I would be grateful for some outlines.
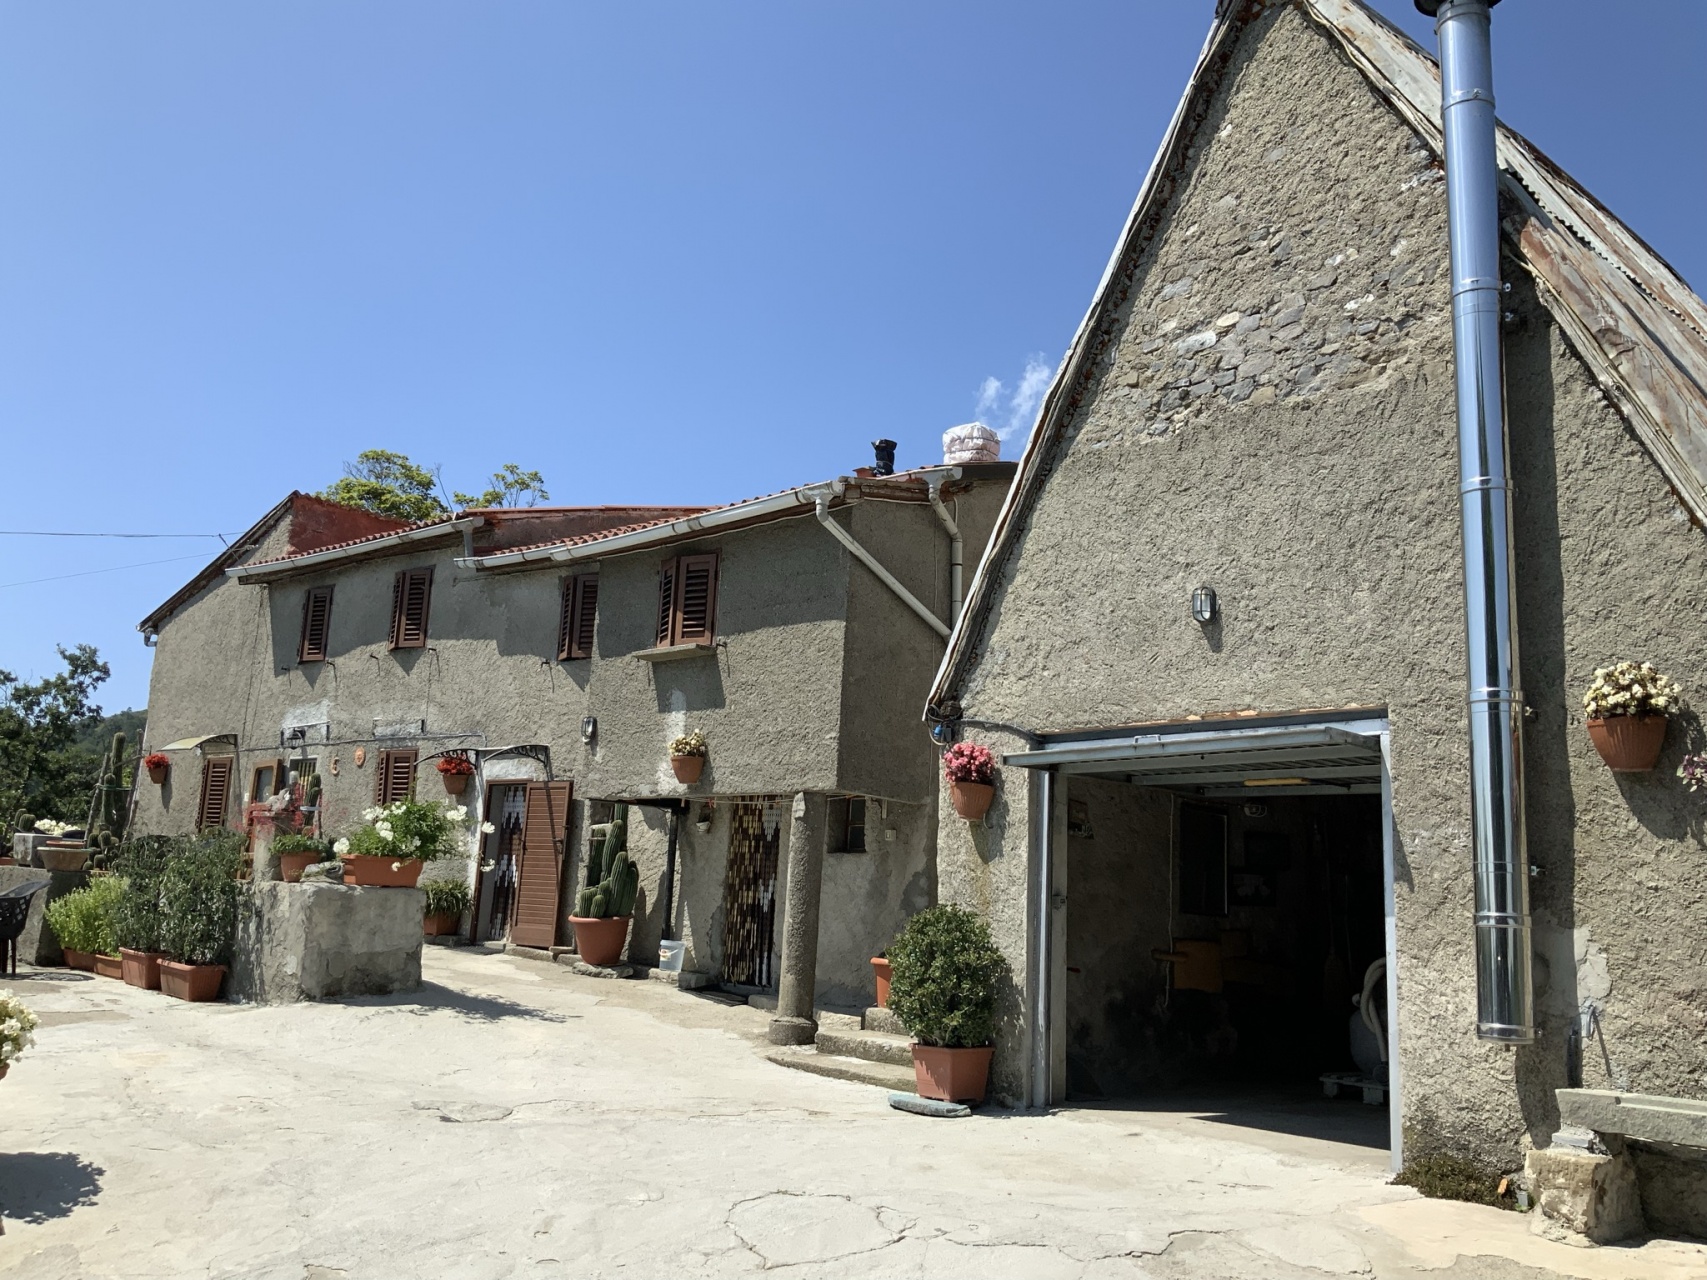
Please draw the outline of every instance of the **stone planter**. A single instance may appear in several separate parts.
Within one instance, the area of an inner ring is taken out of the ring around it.
[[[139,951],[120,947],[122,978],[127,984],[147,990],[160,990],[160,976],[159,965],[163,957],[162,953]]]
[[[1614,773],[1636,773],[1651,771],[1658,762],[1667,732],[1668,720],[1663,714],[1637,716],[1615,716],[1604,719],[1588,719],[1587,726],[1589,736],[1604,761]]]
[[[257,883],[238,908],[229,990],[232,999],[259,1004],[277,1004],[414,990],[421,986],[424,891],[343,886],[308,880],[294,885],[277,882]]]
[[[993,1047],[967,1048],[949,1048],[913,1043],[912,1048],[917,1093],[922,1098],[976,1105],[983,1103],[986,1092]]]
[[[358,886],[415,888],[424,867],[423,861],[417,858],[400,859],[388,857],[356,855],[344,855],[341,860],[345,868],[345,883]]]
[[[460,913],[443,912],[424,916],[423,931],[426,936],[447,936],[457,934],[460,921]]]
[[[69,872],[81,870],[88,860],[88,851],[80,842],[73,844],[66,842],[46,842],[38,849],[37,854],[44,868],[50,871]]]
[[[630,917],[598,918],[572,917],[570,922],[574,930],[577,952],[585,963],[597,966],[610,966],[619,962],[626,939]]]
[[[93,958],[93,970],[97,976],[121,980],[124,976],[121,958],[117,956],[110,956],[103,954],[96,954]]]
[[[91,973],[95,971],[95,958],[93,954],[66,948],[62,952],[66,966],[72,969]]]
[[[706,756],[696,755],[672,755],[669,762],[678,781],[685,785],[692,785],[698,782],[703,772],[706,760]]]
[[[193,965],[163,960],[160,963],[160,989],[168,996],[191,1002],[209,1002],[217,1000],[227,969],[222,965]]]
[[[281,880],[288,883],[299,882],[303,872],[309,866],[324,859],[322,854],[310,851],[298,853],[285,853],[277,855]]]
[[[451,796],[460,796],[465,792],[471,775],[462,773],[447,773],[440,774],[446,793]]]
[[[994,785],[989,783],[950,781],[949,785],[951,802],[957,815],[963,819],[974,821],[982,820],[992,804],[995,790]]]
[[[876,1007],[887,1008],[891,977],[891,964],[886,958],[874,957],[870,960],[874,973],[876,993]]]

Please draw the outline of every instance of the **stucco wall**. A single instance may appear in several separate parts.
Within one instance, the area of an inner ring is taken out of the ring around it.
[[[1618,656],[1649,658],[1698,689],[1707,552],[1658,472],[1564,346],[1520,277],[1508,353],[1525,693],[1535,713],[1526,735],[1540,948],[1554,954],[1540,1043],[1520,1052],[1476,1041],[1462,676],[1464,662],[1444,194],[1437,165],[1304,18],[1288,7],[1252,24],[1199,131],[1174,203],[1138,261],[1116,275],[1125,300],[1068,437],[1005,563],[978,661],[960,691],[967,716],[1047,730],[1239,711],[1385,705],[1391,714],[1405,1119],[1412,1151],[1440,1142],[1505,1159],[1522,1136],[1544,1141],[1555,1125],[1550,1088],[1563,1082],[1565,1016],[1594,989],[1610,1056],[1628,1088],[1707,1094],[1702,903],[1707,900],[1700,817],[1670,776],[1687,736],[1675,726],[1659,771],[1619,781],[1597,762],[1575,705],[1596,664]],[[1026,847],[1015,807],[1027,780],[1006,776],[991,828],[970,841],[947,819],[941,848],[943,895],[975,905],[1007,900],[1025,877],[997,866]],[[1207,629],[1190,621],[1188,595],[1201,582],[1219,590],[1223,617]],[[1008,950],[1023,952],[1022,914],[1010,906],[995,913]],[[1024,1044],[1010,1036],[998,1059],[1017,1060]]]

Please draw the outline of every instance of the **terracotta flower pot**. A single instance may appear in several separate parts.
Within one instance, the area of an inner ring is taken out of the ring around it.
[[[870,961],[874,971],[876,992],[876,1005],[880,1008],[887,1008],[891,976],[891,964],[886,958],[873,957]]]
[[[441,773],[441,777],[446,793],[452,796],[459,796],[463,794],[468,784],[470,774],[448,773]]]
[[[309,866],[323,859],[323,854],[311,852],[282,853],[278,855],[281,880],[290,883],[300,882],[303,871]]]
[[[1654,768],[1662,751],[1667,730],[1667,717],[1662,715],[1616,716],[1603,719],[1588,719],[1587,727],[1591,740],[1612,772],[1625,773],[1645,772]]]
[[[149,766],[147,772],[151,783],[158,785],[164,784],[169,774],[169,765]]]
[[[914,1043],[912,1047],[917,1094],[923,1098],[977,1105],[983,1102],[986,1092],[993,1047],[967,1048],[948,1048]]]
[[[94,959],[94,971],[98,976],[115,979],[122,979],[124,975],[121,958],[117,956],[110,956],[103,954],[95,954]]]
[[[121,966],[123,979],[127,984],[147,990],[158,990],[160,986],[159,964],[163,953],[139,951],[121,947]]]
[[[164,994],[182,1000],[196,1002],[209,1002],[217,1000],[227,969],[222,965],[191,965],[162,959],[160,963],[160,988]]]
[[[342,859],[345,869],[345,883],[361,886],[392,887],[415,887],[424,866],[423,861],[417,858],[400,859],[378,856],[344,855]]]
[[[615,965],[620,959],[627,934],[630,917],[598,918],[573,917],[569,918],[574,930],[577,952],[585,963],[600,966]]]
[[[983,819],[992,804],[995,790],[994,785],[989,783],[950,781],[949,785],[951,800],[956,813],[963,819],[975,821]]]
[[[65,963],[71,969],[94,973],[95,967],[95,958],[93,954],[68,948],[64,948],[62,952]]]
[[[423,933],[428,936],[446,936],[456,934],[460,921],[460,913],[446,912],[426,915],[423,922]]]
[[[671,755],[670,763],[677,780],[685,785],[692,785],[700,780],[707,757],[699,755]]]

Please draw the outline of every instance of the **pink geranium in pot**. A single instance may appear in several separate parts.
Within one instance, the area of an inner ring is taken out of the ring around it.
[[[977,743],[963,742],[952,745],[944,754],[944,776],[949,785],[951,800],[956,813],[964,819],[976,821],[984,817],[993,801],[995,774],[994,758],[989,749]]]

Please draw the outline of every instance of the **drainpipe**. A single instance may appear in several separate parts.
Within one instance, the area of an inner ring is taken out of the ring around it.
[[[1053,925],[1055,872],[1054,815],[1056,800],[1057,775],[1054,769],[1038,770],[1038,802],[1041,818],[1037,833],[1038,867],[1035,932],[1036,952],[1034,959],[1032,1013],[1033,1022],[1032,1107],[1049,1110],[1052,1096],[1052,992],[1054,937]]]
[[[951,630],[939,619],[830,516],[828,503],[831,495],[821,490],[817,494],[815,504],[817,518],[823,526],[945,641]],[[840,496],[845,486],[839,480],[830,487],[835,496]]]
[[[1522,698],[1519,689],[1507,444],[1503,414],[1497,152],[1490,35],[1492,0],[1415,0],[1419,9],[1435,18],[1441,54],[1442,104],[1449,220],[1468,652],[1468,681],[1478,1016],[1477,1035],[1484,1040],[1520,1045],[1534,1040],[1529,903],[1522,781]]]
[[[963,600],[963,537],[955,521],[941,499],[941,481],[933,478],[928,484],[928,495],[931,506],[948,534],[950,541],[950,626],[958,622]]]
[[[678,800],[668,808],[667,842],[662,899],[662,910],[663,920],[660,937],[665,940],[674,940],[673,920],[675,883],[677,875],[678,846],[681,814],[686,802]]]

